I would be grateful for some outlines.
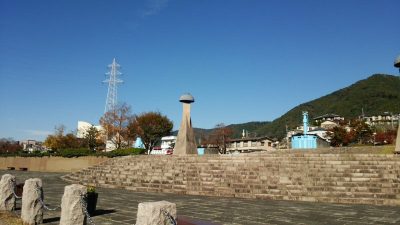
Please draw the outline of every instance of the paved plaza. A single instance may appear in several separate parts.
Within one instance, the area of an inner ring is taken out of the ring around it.
[[[164,200],[176,203],[178,215],[215,223],[215,224],[238,225],[283,224],[358,224],[362,225],[369,224],[400,224],[400,207],[363,205],[350,205],[302,202],[286,201],[272,201],[196,196],[181,195],[158,193],[140,193],[126,190],[97,188],[99,195],[99,199],[96,214],[93,218],[96,225],[125,224],[135,224],[138,203],[148,201],[157,201]],[[45,201],[51,208],[60,205],[64,187],[69,184],[60,179],[61,173],[47,173],[23,171],[0,171],[0,175],[7,173],[15,175],[18,183],[22,182],[26,179],[31,178],[41,178],[43,181],[43,186],[45,197]],[[44,224],[59,224],[60,210],[56,211],[45,211]],[[19,200],[16,213],[20,215],[20,202]]]

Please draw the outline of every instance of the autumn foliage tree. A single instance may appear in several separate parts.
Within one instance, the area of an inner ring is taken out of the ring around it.
[[[64,125],[60,125],[55,127],[55,133],[52,135],[48,135],[44,142],[44,145],[53,150],[68,149],[81,148],[83,145],[82,141],[77,138],[74,134],[70,133],[68,133],[64,135],[65,127]]]
[[[331,142],[331,146],[338,147],[342,146],[346,146],[353,143],[364,144],[370,144],[372,143],[373,133],[371,127],[363,121],[361,120],[352,120],[351,122],[350,120],[350,125],[347,129],[341,126],[338,126],[328,130],[328,135],[330,138]]]
[[[331,145],[331,146],[336,147],[346,146],[352,142],[353,142],[354,138],[354,132],[346,132],[348,131],[344,128],[339,126],[335,127],[331,128],[333,129],[328,130],[328,136],[330,137]]]
[[[225,125],[224,123],[220,123],[216,125],[213,131],[208,137],[205,142],[205,144],[214,145],[214,146],[218,146],[219,149],[221,154],[226,154],[227,143],[230,141],[230,137],[232,136],[233,132],[233,130]]]
[[[139,115],[134,116],[131,120],[128,127],[129,129],[129,133],[131,137],[140,137],[142,140],[144,145],[147,150],[151,151],[154,146],[160,141],[162,137],[170,134],[172,130],[173,126],[173,122],[165,116],[158,112],[147,112]]]
[[[100,119],[100,123],[102,127],[106,130],[107,136],[107,140],[111,141],[115,145],[116,149],[120,149],[127,146],[124,145],[129,145],[129,133],[128,124],[132,117],[131,112],[131,107],[124,103],[119,105],[113,110],[106,112]]]
[[[0,141],[0,153],[9,153],[16,152],[22,150],[22,146],[17,142],[10,138],[1,138]]]
[[[393,144],[396,138],[397,133],[396,130],[387,130],[385,131],[380,131],[375,134],[374,140],[374,144]]]
[[[350,122],[350,126],[353,128],[354,134],[354,136],[356,140],[360,144],[365,144],[370,143],[373,137],[373,132],[370,126],[363,121],[361,120],[353,120]]]

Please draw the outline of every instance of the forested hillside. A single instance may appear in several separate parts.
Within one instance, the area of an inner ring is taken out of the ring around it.
[[[359,81],[348,87],[339,90],[314,100],[298,105],[280,117],[271,122],[251,122],[240,124],[227,125],[234,131],[234,137],[239,137],[244,129],[255,135],[260,136],[266,135],[267,136],[280,139],[284,137],[286,132],[286,124],[290,130],[299,125],[302,119],[301,115],[302,111],[308,111],[311,118],[329,113],[338,114],[347,118],[356,118],[362,114],[362,108],[366,116],[377,115],[385,112],[400,113],[400,77],[391,75],[379,74],[375,74],[366,79]],[[202,136],[206,135],[212,131],[212,129],[195,129],[196,136]]]

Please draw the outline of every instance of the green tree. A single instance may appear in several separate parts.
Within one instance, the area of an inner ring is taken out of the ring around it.
[[[100,132],[95,128],[97,127],[91,126],[86,132],[84,140],[85,140],[85,143],[90,150],[94,150],[98,147],[102,145],[104,143],[101,141]]]
[[[158,112],[146,112],[136,116],[130,121],[129,126],[129,132],[131,137],[141,137],[144,145],[147,150],[151,151],[154,146],[160,141],[162,137],[170,134],[172,130],[173,126],[173,122],[165,116]]]

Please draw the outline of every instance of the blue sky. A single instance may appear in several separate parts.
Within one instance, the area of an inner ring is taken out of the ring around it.
[[[222,122],[226,124],[276,119],[294,106],[330,93],[376,73],[398,74],[393,67],[394,58],[400,54],[400,0],[346,0],[340,1],[310,0],[230,0],[164,0],[110,1],[98,0],[88,1],[66,0],[53,1],[49,0],[0,0],[0,137],[11,137],[16,140],[29,139],[43,140],[47,134],[52,133],[55,125],[64,124],[69,132],[75,130],[79,119],[96,124],[103,113],[108,86],[101,83],[105,78],[107,67],[114,57],[121,66],[122,78],[125,82],[118,88],[118,100],[132,106],[133,113],[160,111],[174,121],[175,128],[179,127],[181,116],[181,106],[178,99],[181,94],[191,92],[196,100],[192,109],[192,118],[194,127],[209,128]]]

